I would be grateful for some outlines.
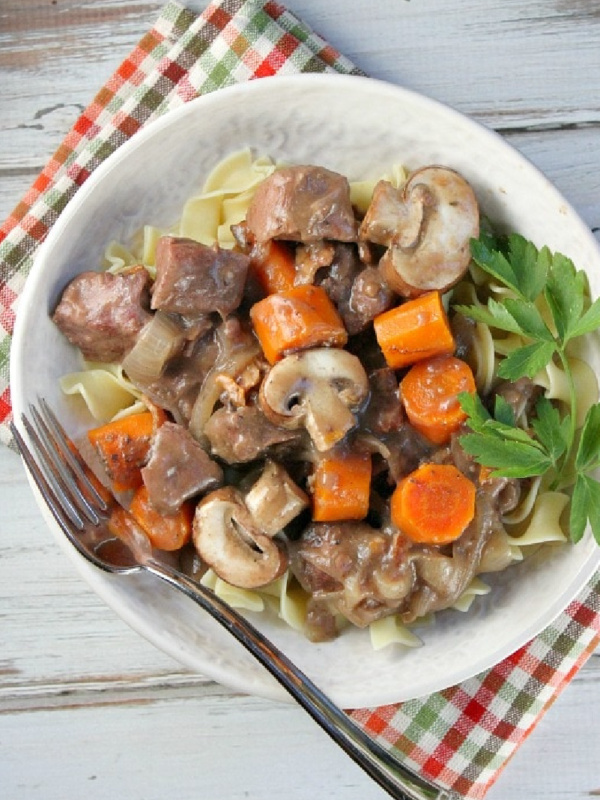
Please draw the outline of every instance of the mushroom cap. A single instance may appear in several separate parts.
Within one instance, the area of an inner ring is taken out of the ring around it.
[[[282,427],[295,429],[304,426],[310,435],[316,448],[320,451],[328,450],[357,424],[353,412],[357,410],[367,398],[369,390],[368,378],[360,360],[354,355],[345,350],[336,348],[315,348],[287,356],[273,366],[262,383],[259,400],[263,412],[276,424]]]
[[[242,494],[235,488],[229,486],[214,491],[203,499],[196,508],[193,524],[193,543],[202,559],[211,567],[218,576],[231,585],[248,589],[264,586],[279,577],[287,569],[288,556],[277,542],[259,530],[244,503]]]
[[[388,244],[389,248],[380,261],[379,268],[390,287],[403,297],[414,297],[433,290],[445,292],[463,277],[470,262],[470,239],[479,236],[479,208],[473,189],[463,176],[454,170],[441,166],[429,166],[418,170],[410,177],[400,193],[400,202],[396,203],[397,225],[392,231],[393,203],[380,204],[387,211],[382,219],[383,227],[377,230],[380,243]],[[375,226],[373,220],[365,230],[366,236]],[[381,230],[385,231],[385,243],[381,237]]]

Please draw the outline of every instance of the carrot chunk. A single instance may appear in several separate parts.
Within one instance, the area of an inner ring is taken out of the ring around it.
[[[263,244],[255,245],[251,253],[250,269],[265,293],[270,294],[287,291],[293,288],[296,273],[295,262],[295,254],[290,246],[282,242],[271,240]]]
[[[474,484],[469,480],[453,465],[426,463],[399,482],[391,498],[391,513],[392,521],[406,537],[417,543],[440,545],[447,544],[459,538],[474,517],[476,489]]]
[[[370,454],[362,453],[333,454],[321,458],[316,467],[312,483],[313,505],[313,520],[321,522],[365,519],[369,510],[369,502],[372,467]]]
[[[424,360],[413,365],[400,383],[400,395],[408,418],[411,424],[430,441],[436,444],[445,444],[466,418],[458,400],[458,395],[462,392],[474,393],[476,389],[474,377],[471,369],[467,363],[453,356],[447,355]]]
[[[323,288],[312,285],[300,285],[284,292],[272,294],[252,306],[250,315],[255,331],[267,359],[272,365],[289,352],[325,345],[341,347],[346,344],[348,336],[342,321],[334,305]]]
[[[373,323],[377,340],[387,363],[393,369],[399,369],[423,359],[443,354],[454,353],[455,343],[439,291],[433,291],[408,301],[377,316]]]
[[[189,501],[184,502],[176,514],[167,516],[159,513],[151,504],[146,486],[141,486],[136,492],[130,505],[129,512],[146,534],[153,546],[161,550],[170,551],[177,550],[190,541],[192,533],[192,524],[194,512],[194,504]]]
[[[115,492],[122,492],[137,488],[142,484],[141,469],[147,459],[153,434],[155,429],[155,418],[151,412],[143,412],[121,418],[89,431],[88,438],[100,456]]]
[[[113,536],[130,546],[144,540],[140,537],[147,537],[145,532],[133,517],[130,512],[123,507],[115,503],[111,509],[110,516],[107,523],[109,531]]]

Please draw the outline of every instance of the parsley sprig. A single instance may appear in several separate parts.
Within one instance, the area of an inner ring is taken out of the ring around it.
[[[600,545],[600,482],[590,474],[600,466],[600,404],[593,405],[587,413],[581,431],[577,430],[577,391],[567,353],[568,346],[575,339],[600,328],[600,299],[590,303],[585,273],[576,269],[571,260],[559,253],[553,253],[546,247],[538,250],[533,243],[516,233],[501,239],[483,231],[479,239],[471,241],[472,258],[506,293],[501,301],[490,295],[485,305],[455,305],[457,311],[494,329],[521,336],[523,343],[500,361],[497,375],[514,382],[523,377],[532,378],[554,360],[562,367],[569,387],[569,409],[561,410],[543,396],[537,401],[528,431],[517,426],[512,408],[500,395],[496,396],[493,410],[489,411],[477,396],[461,395],[461,404],[468,416],[467,424],[471,431],[460,438],[463,448],[481,464],[494,470],[493,475],[517,478],[546,476],[551,490],[573,486],[569,523],[571,540],[577,542],[582,538],[588,519],[596,540]]]

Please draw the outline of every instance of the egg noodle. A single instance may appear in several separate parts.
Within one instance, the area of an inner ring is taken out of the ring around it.
[[[133,265],[143,264],[154,279],[156,244],[162,235],[184,236],[210,246],[216,242],[221,248],[232,248],[235,244],[230,226],[243,221],[256,187],[279,166],[267,157],[254,158],[249,148],[232,154],[219,163],[209,175],[201,191],[187,200],[177,223],[167,230],[145,225],[130,244],[113,241],[106,247],[102,267],[112,273],[117,273]],[[561,492],[543,490],[541,478],[530,480],[529,489],[523,493],[518,506],[502,518],[513,563],[519,561],[542,545],[568,542],[560,520],[569,497]],[[126,377],[119,364],[85,363],[83,370],[64,376],[60,382],[62,390],[68,395],[80,395],[93,418],[100,424],[144,409],[142,395]],[[247,590],[231,586],[209,569],[200,580],[232,606],[254,612],[272,609],[288,625],[299,631],[303,628],[308,597],[288,571],[280,578],[260,589]],[[524,345],[520,336],[494,333],[488,326],[477,322],[474,340],[474,359],[473,370],[479,393],[488,394],[495,378],[498,358]],[[408,626],[401,622],[399,615],[392,615],[371,623],[369,629],[373,648],[380,649],[394,643],[407,647],[419,646],[422,642],[413,629],[430,621],[423,618]],[[598,389],[594,371],[583,360],[574,357],[570,363],[578,388],[580,425],[590,405],[597,401]],[[375,180],[350,183],[352,204],[362,212],[367,210],[377,180],[383,177],[399,189],[408,177],[403,167],[394,166],[389,173]],[[533,379],[550,399],[567,402],[569,391],[563,370],[552,362]],[[491,293],[501,296],[503,290],[473,265],[468,278],[451,290],[458,303],[478,304],[475,286],[485,281]],[[491,587],[476,577],[452,607],[463,612],[467,611],[477,596],[487,594]]]

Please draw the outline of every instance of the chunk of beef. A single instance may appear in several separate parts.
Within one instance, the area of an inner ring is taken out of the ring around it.
[[[328,267],[332,264],[335,257],[336,247],[332,242],[320,241],[304,245],[300,245],[296,248],[295,259],[295,284],[298,285],[315,283],[315,279],[318,271],[324,267]]]
[[[204,434],[209,440],[213,454],[230,464],[249,462],[266,455],[272,446],[293,441],[298,438],[297,432],[283,429],[271,423],[256,406],[251,405],[233,409],[223,407],[214,412],[204,427]]]
[[[149,311],[149,274],[142,266],[114,275],[110,273],[83,272],[73,279],[66,288],[53,315],[53,320],[70,342],[80,349],[87,360],[105,362],[119,362],[134,345],[138,334],[151,318]]]
[[[337,307],[349,334],[353,335],[364,331],[376,316],[389,308],[394,301],[394,294],[390,289],[377,268],[370,266],[364,267],[361,261],[356,247],[348,244],[338,244],[335,249],[335,256],[326,276],[319,281]]]
[[[327,271],[320,275],[317,281],[326,291],[332,301],[342,313],[342,308],[348,304],[352,289],[353,282],[362,269],[362,265],[356,248],[348,244],[338,244],[335,249],[335,254],[330,267]]]
[[[159,240],[156,251],[156,279],[153,287],[151,308],[187,315],[208,313],[216,311],[224,317],[239,306],[242,298],[249,262],[248,256],[238,252],[204,245],[191,239],[167,236]]]
[[[167,421],[160,426],[154,438],[148,463],[142,470],[142,478],[147,489],[150,501],[158,512],[168,515],[175,514],[184,501],[199,494],[219,487],[223,481],[223,472],[220,466],[204,451],[200,445],[183,426]]]
[[[340,308],[340,312],[342,316],[347,330],[350,335],[363,331],[373,320],[377,316],[391,307],[395,296],[376,267],[367,267],[358,274],[353,282],[347,305]]]
[[[416,574],[406,555],[406,545],[400,536],[375,529],[362,522],[341,522],[337,523],[312,523],[298,541],[289,544],[291,570],[304,589],[361,628],[397,610],[412,590]]]
[[[381,438],[390,452],[387,461],[391,478],[397,482],[414,470],[425,460],[431,458],[436,446],[429,442],[406,421],[397,428]]]
[[[398,381],[393,370],[388,367],[373,371],[369,376],[370,393],[369,402],[364,414],[363,423],[366,429],[376,435],[386,434],[398,430],[405,421],[404,414],[399,395]]]
[[[307,243],[328,239],[339,241],[355,241],[357,237],[357,227],[350,199],[349,183],[344,176],[318,166],[294,166],[277,170],[258,186],[247,213],[247,228],[259,243],[272,239],[285,239]]]

